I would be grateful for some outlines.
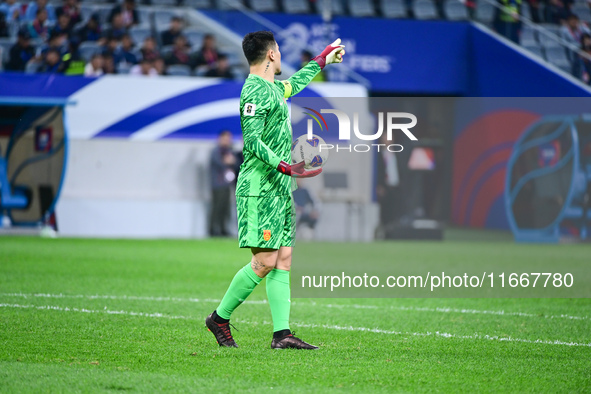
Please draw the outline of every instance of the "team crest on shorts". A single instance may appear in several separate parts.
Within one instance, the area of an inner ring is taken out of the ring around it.
[[[269,241],[271,237],[271,231],[269,230],[263,230],[263,237],[264,241]]]

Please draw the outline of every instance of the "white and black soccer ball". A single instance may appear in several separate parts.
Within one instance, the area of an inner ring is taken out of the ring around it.
[[[306,169],[319,168],[326,164],[328,157],[328,150],[324,141],[322,138],[316,135],[312,135],[312,139],[308,139],[306,133],[293,141],[291,150],[292,164],[296,164],[304,160]],[[321,150],[321,146],[325,148]]]

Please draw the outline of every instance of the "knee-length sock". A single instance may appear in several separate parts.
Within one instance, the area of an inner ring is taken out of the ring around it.
[[[289,330],[289,320],[291,299],[290,284],[290,272],[285,270],[273,269],[266,277],[266,289],[269,303],[271,310],[273,322],[274,332],[285,330]]]
[[[224,319],[229,319],[234,310],[249,296],[262,279],[254,271],[251,266],[250,262],[240,270],[238,272],[234,277],[219,306],[216,310],[217,315]]]

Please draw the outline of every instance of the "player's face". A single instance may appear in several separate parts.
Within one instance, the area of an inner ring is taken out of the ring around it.
[[[281,73],[281,52],[279,51],[279,47],[277,43],[276,42],[275,57],[276,55],[275,62],[275,75],[280,75]]]

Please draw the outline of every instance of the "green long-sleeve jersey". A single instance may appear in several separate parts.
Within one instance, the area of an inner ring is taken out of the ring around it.
[[[287,80],[283,81],[276,80],[272,83],[259,76],[252,74],[248,76],[242,89],[240,101],[240,114],[244,145],[243,151],[244,161],[240,168],[236,191],[236,196],[277,196],[289,194],[292,186],[291,177],[281,173],[277,169],[280,161],[291,162],[291,156],[292,132],[286,99],[300,92],[321,70],[319,65],[315,61],[311,61]]]

